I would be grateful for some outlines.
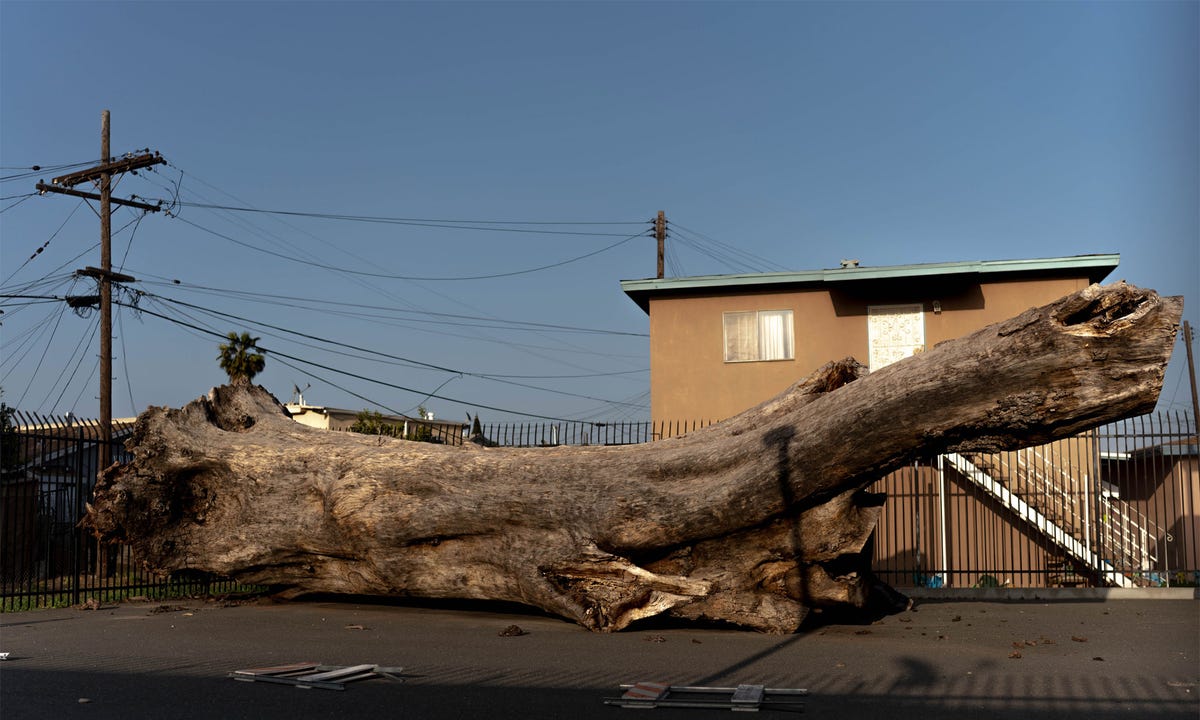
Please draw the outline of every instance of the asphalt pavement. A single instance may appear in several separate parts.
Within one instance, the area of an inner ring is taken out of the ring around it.
[[[729,710],[691,709],[636,710],[604,705],[603,698],[619,696],[621,683],[656,681],[677,685],[726,686],[748,684],[807,689],[804,717],[845,719],[1015,719],[1200,718],[1200,600],[1128,600],[1053,602],[918,602],[913,609],[869,624],[814,622],[795,635],[773,636],[740,630],[650,623],[615,634],[595,634],[556,618],[493,605],[377,603],[329,599],[277,603],[225,604],[213,601],[130,602],[93,609],[57,609],[0,615],[0,716],[5,720],[54,718],[116,720],[144,717],[291,720],[307,718],[594,718],[728,718]],[[403,666],[397,679],[377,677],[349,683],[343,691],[233,681],[231,671],[303,661],[332,665]],[[759,718],[796,717],[787,711],[763,709]]]

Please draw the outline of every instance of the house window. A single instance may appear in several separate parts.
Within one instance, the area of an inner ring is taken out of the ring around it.
[[[766,311],[729,312],[723,313],[724,337],[724,361],[729,362],[740,362],[782,360],[794,359],[793,324],[793,312],[789,310]]]

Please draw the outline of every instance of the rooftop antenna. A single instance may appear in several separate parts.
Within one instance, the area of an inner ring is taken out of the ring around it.
[[[303,406],[304,404],[303,392],[310,388],[312,384],[307,384],[303,390],[299,388],[297,384],[293,384],[293,404]]]

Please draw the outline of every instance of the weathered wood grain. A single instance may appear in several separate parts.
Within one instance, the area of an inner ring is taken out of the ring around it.
[[[995,450],[1042,443],[1154,407],[1182,311],[1182,301],[1123,284],[1095,286],[873,373],[850,358],[828,364],[775,398],[717,425],[680,437],[638,446],[533,448],[455,447],[317,430],[300,425],[263,388],[223,386],[181,409],[151,408],[140,417],[129,445],[135,462],[103,472],[85,522],[103,539],[129,543],[148,568],[161,573],[189,570],[229,575],[240,580],[308,591],[515,601],[544,609],[599,631],[619,630],[635,620],[662,613],[725,621],[773,632],[794,632],[811,607],[835,604],[864,607],[877,589],[863,548],[876,523],[881,499],[862,492],[872,481],[920,456],[944,451]]]

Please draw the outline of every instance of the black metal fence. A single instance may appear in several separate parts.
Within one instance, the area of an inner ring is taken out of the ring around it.
[[[711,421],[665,422],[581,422],[483,424],[475,440],[483,444],[507,447],[548,447],[562,445],[623,445],[644,443],[684,434],[708,425]]]
[[[242,588],[230,581],[168,579],[153,576],[143,570],[126,547],[102,546],[79,525],[93,492],[100,457],[101,435],[99,422],[13,412],[6,415],[0,448],[0,611],[72,605],[91,600],[104,601],[139,595],[151,598],[231,592]],[[133,426],[119,422],[112,424],[111,460],[123,463],[132,459],[123,446]]]
[[[407,419],[402,422],[379,422],[359,427],[338,428],[338,431],[387,436],[403,439],[450,445],[460,445],[473,442],[481,445],[499,447],[540,447],[638,444],[684,434],[713,423],[713,421],[664,422],[632,421],[608,422],[582,421],[559,421],[547,423],[484,423],[477,425],[459,425],[437,421]]]
[[[1189,413],[1157,413],[1116,422],[1056,443],[1000,453],[956,453],[923,459],[876,482],[870,490],[888,495],[874,538],[874,571],[894,587],[967,588],[1117,587],[1136,588],[1200,585],[1200,465],[1195,422]]]
[[[993,455],[947,455],[916,463],[881,480],[871,489],[889,494],[876,534],[874,562],[877,572],[896,587],[928,587],[1096,585],[1194,585],[1200,582],[1200,465],[1194,419],[1182,414],[1159,414],[1123,421],[1048,447]],[[102,547],[79,526],[95,484],[100,446],[98,422],[15,413],[6,419],[0,458],[0,612],[141,595],[151,597],[244,591],[232,581],[162,579],[147,574],[124,547]],[[622,445],[649,442],[698,430],[710,421],[668,422],[486,424],[469,433],[442,433],[435,442],[458,444],[469,440],[492,446]],[[124,443],[133,427],[118,422],[113,429],[112,461],[129,462]]]

